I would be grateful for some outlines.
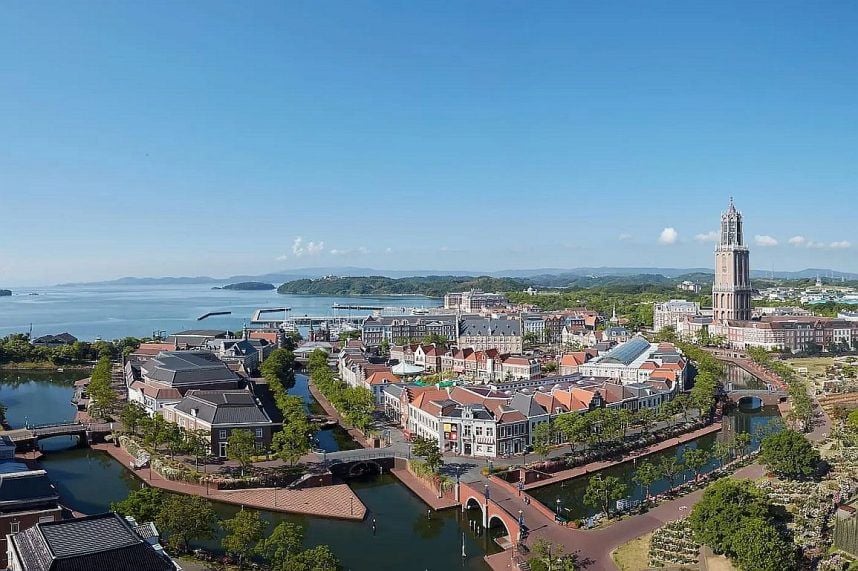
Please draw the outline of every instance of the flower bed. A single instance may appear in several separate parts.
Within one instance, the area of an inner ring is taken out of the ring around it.
[[[687,520],[683,519],[667,523],[654,531],[650,544],[649,559],[649,566],[656,567],[698,566],[700,545],[694,541],[692,531]]]

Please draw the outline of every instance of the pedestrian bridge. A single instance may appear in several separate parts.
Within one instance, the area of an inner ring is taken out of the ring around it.
[[[480,488],[480,481],[468,483],[459,482],[459,500],[463,510],[478,508],[481,512],[483,528],[488,529],[499,526],[504,528],[511,544],[515,544],[521,541],[524,528],[524,519],[521,512],[516,516],[506,509],[500,502],[510,503],[507,497],[492,497],[492,491],[498,492],[497,486],[491,486],[487,483]],[[514,505],[510,505],[510,509],[514,509]]]
[[[103,438],[106,434],[111,433],[119,427],[119,423],[88,423],[71,422],[39,425],[2,432],[17,446],[23,448],[34,447],[39,440],[61,436],[78,436],[81,445],[86,445],[95,438]]]

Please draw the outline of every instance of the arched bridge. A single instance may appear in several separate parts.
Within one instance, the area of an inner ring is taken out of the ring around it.
[[[765,406],[773,406],[786,401],[788,397],[788,392],[781,390],[776,390],[762,389],[758,390],[744,389],[730,391],[726,393],[727,399],[737,404],[744,398],[750,398],[755,397],[760,399]]]
[[[460,482],[459,499],[463,510],[477,508],[481,511],[483,527],[487,529],[501,525],[505,530],[510,542],[514,544],[519,542],[522,537],[522,524],[524,519],[520,514],[517,518],[500,503],[509,500],[505,497],[493,498],[492,492],[498,493],[498,489],[494,486],[484,484],[480,490],[480,481],[468,483]],[[514,505],[510,505],[509,509],[514,509]]]
[[[38,425],[2,432],[17,446],[25,448],[35,445],[41,439],[61,436],[78,436],[82,445],[87,443],[97,437],[101,437],[119,428],[119,423],[85,423],[71,422],[69,423],[62,423]]]

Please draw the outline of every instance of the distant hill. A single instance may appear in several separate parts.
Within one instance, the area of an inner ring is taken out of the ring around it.
[[[220,287],[216,286],[212,289],[247,291],[272,290],[276,289],[276,286],[270,283],[251,281],[247,282],[243,282],[228,284]]]
[[[252,282],[281,283],[302,280],[314,280],[327,276],[352,277],[384,277],[393,279],[436,276],[472,278],[477,272],[430,270],[380,270],[369,268],[345,266],[347,267],[334,267],[301,268],[259,275],[236,275],[225,278],[215,278],[207,276],[187,277],[125,277],[108,281],[59,284],[63,286],[86,285],[164,285],[209,284]],[[545,287],[576,287],[576,283],[583,287],[591,280],[627,277],[633,279],[644,275],[648,283],[654,283],[658,279],[689,279],[693,281],[712,280],[714,272],[711,268],[656,268],[634,267],[578,267],[569,269],[549,268],[522,270],[506,270],[478,273],[484,277],[515,279],[527,284],[541,285]],[[809,268],[797,271],[780,271],[752,270],[751,276],[756,278],[801,279],[833,276],[838,280],[842,276],[847,280],[858,279],[858,274],[824,269]]]
[[[526,282],[505,278],[495,278],[487,276],[474,277],[470,276],[436,276],[393,278],[382,276],[371,276],[367,277],[332,277],[313,280],[309,279],[295,280],[282,284],[277,291],[282,294],[349,295],[423,295],[433,297],[440,297],[452,291],[462,291],[472,289],[478,289],[489,292],[520,290],[528,287]]]

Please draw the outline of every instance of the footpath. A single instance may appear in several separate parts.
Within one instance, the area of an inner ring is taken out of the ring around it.
[[[169,480],[149,468],[135,470],[130,468],[133,457],[124,450],[111,444],[94,444],[91,448],[107,453],[130,470],[133,475],[150,486],[171,492],[200,496],[215,501],[273,511],[311,515],[339,519],[362,521],[368,510],[356,494],[345,484],[295,490],[283,488],[259,488],[235,490],[219,490],[201,485]]]

